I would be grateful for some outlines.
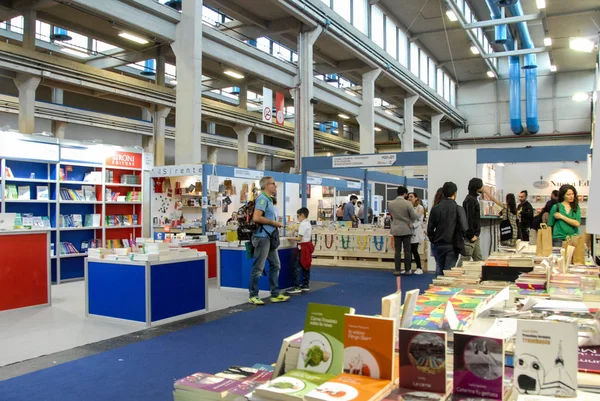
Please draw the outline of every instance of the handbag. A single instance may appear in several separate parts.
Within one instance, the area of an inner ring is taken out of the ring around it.
[[[563,241],[563,247],[567,252],[570,246],[575,247],[573,254],[572,264],[577,265],[585,265],[585,232],[582,236],[578,235],[567,237],[565,241]]]
[[[552,248],[552,228],[542,223],[537,231],[536,256],[540,256],[547,257],[551,255],[553,251]]]
[[[458,204],[456,207],[456,221],[455,232],[453,240],[454,250],[455,248],[456,253],[462,256],[468,256],[465,248],[464,233],[460,224],[460,212]]]
[[[513,228],[508,218],[504,219],[500,222],[500,238],[501,242],[509,241],[513,239]]]

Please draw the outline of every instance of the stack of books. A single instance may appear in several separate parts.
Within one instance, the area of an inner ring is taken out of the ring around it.
[[[134,226],[138,225],[138,214],[132,215],[106,215],[106,226],[110,227],[121,226],[127,227],[128,226]]]
[[[60,191],[61,200],[72,201],[86,201],[85,196],[82,189],[72,190],[74,189],[65,188],[61,188]]]
[[[73,244],[69,242],[61,242],[61,252],[60,250],[61,255],[79,254],[79,252]]]

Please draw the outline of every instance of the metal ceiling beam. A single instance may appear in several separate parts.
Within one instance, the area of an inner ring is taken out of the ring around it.
[[[261,37],[266,37],[292,31],[298,32],[301,27],[300,21],[293,17],[288,17],[268,22],[268,28],[264,29],[260,27],[252,25],[248,25],[239,21],[233,21],[220,25],[218,29],[239,40],[255,39]]]
[[[0,9],[0,21],[6,21],[23,14],[23,11],[28,10],[39,10],[56,5],[56,2],[53,0],[17,0],[12,2],[11,7],[2,6]]]
[[[512,56],[518,56],[528,54],[548,52],[552,47],[537,47],[539,48],[526,49],[522,49],[511,51],[498,52],[487,54],[480,55],[485,59],[500,58]]]
[[[505,17],[507,18],[489,20],[466,24],[465,27],[467,29],[472,29],[481,28],[492,27],[500,25],[511,24],[530,21],[542,20],[544,17],[542,13],[536,14],[529,14],[520,16],[512,17]]]
[[[346,60],[337,62],[335,66],[330,65],[325,63],[318,63],[313,65],[313,70],[314,70],[322,74],[340,73],[358,70],[366,67],[367,65],[362,61],[358,59],[353,59],[351,60]]]
[[[268,29],[268,22],[259,17],[229,0],[204,0],[204,4],[210,6],[215,9],[220,11],[229,16],[233,19],[246,23],[250,23],[264,29]]]

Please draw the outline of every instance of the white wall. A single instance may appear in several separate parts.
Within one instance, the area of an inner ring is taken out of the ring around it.
[[[557,73],[546,75],[538,75],[538,110],[540,129],[539,134],[583,132],[590,132],[590,102],[574,102],[571,98],[574,92],[589,92],[593,90],[594,84],[594,71],[589,71]],[[499,133],[503,136],[514,136],[510,128],[509,103],[509,80],[505,79],[467,82],[461,84],[457,94],[457,107],[467,119],[469,127],[469,134],[461,130],[456,134],[458,138],[474,138],[489,137]],[[523,126],[526,127],[525,118],[525,82],[523,77],[521,83],[522,115]]]
[[[430,151],[428,159],[428,204],[433,206],[433,201],[438,188],[442,187],[445,182],[450,181],[454,182],[458,186],[457,199],[460,205],[468,192],[468,183],[470,179],[477,176],[477,159],[476,150],[467,149],[465,150],[452,150]]]

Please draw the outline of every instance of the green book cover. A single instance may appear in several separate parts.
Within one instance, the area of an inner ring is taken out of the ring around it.
[[[334,378],[336,375],[319,373],[303,370],[294,370],[290,372],[258,387],[254,392],[257,396],[272,400],[295,401],[304,399],[304,396],[323,384]]]
[[[303,339],[301,345],[297,368],[304,369],[320,373],[338,374],[342,373],[344,361],[344,338],[345,334],[344,327],[345,314],[353,314],[355,309],[348,307],[309,303],[305,322]]]

